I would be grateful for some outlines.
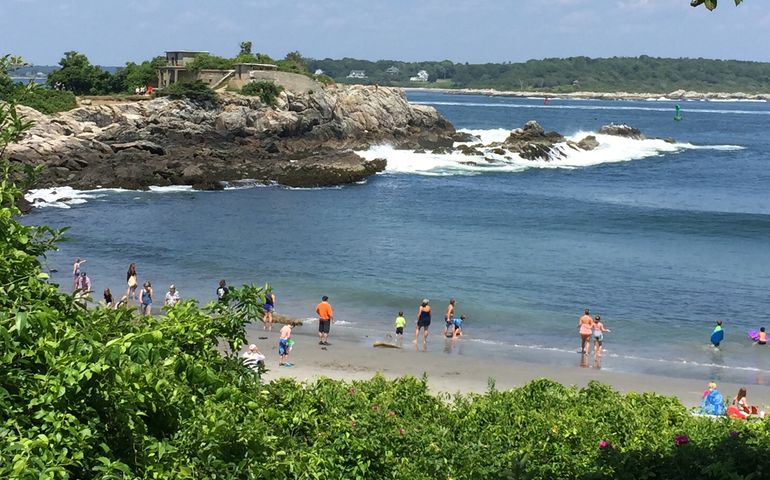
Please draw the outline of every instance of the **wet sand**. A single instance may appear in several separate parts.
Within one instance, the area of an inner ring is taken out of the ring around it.
[[[594,355],[584,356],[576,352],[573,367],[516,361],[491,353],[489,357],[462,355],[462,349],[479,347],[465,343],[468,339],[446,340],[439,334],[432,334],[427,343],[413,343],[413,333],[405,335],[401,348],[372,347],[374,342],[382,339],[355,333],[343,327],[333,327],[329,339],[330,345],[324,349],[318,343],[317,326],[311,323],[294,329],[295,346],[288,359],[294,367],[279,367],[277,348],[279,324],[270,332],[263,331],[261,324],[251,325],[248,337],[249,342],[256,343],[267,357],[268,372],[263,377],[266,382],[285,376],[306,382],[322,377],[348,381],[369,379],[377,373],[391,379],[406,375],[420,377],[427,375],[429,387],[436,393],[485,393],[492,381],[498,390],[505,390],[520,386],[539,378],[548,378],[566,385],[584,386],[594,380],[610,385],[620,392],[650,392],[677,397],[687,406],[698,406],[709,379],[700,380],[613,371],[605,369],[613,360],[609,358],[596,359]],[[770,386],[748,385],[748,397],[751,403],[763,406],[770,404]],[[726,398],[733,398],[741,385],[728,383],[719,383],[718,388]]]

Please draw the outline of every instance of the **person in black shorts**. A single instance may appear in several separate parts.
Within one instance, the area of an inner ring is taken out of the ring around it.
[[[333,310],[328,301],[328,296],[323,296],[321,302],[317,305],[316,310],[319,317],[319,345],[328,345],[327,339],[330,329],[330,325],[333,321]]]

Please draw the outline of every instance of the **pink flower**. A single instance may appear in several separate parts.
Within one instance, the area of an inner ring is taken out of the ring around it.
[[[387,417],[395,417],[396,415],[394,411],[389,411],[387,415],[389,416]]]
[[[689,437],[685,434],[679,434],[675,436],[675,442],[677,446],[685,444],[689,442]]]
[[[612,446],[610,442],[605,440],[601,440],[598,445],[600,449],[612,448]]]
[[[399,428],[399,433],[402,435],[406,434],[406,429],[402,428]]]
[[[377,404],[376,404],[372,406],[372,410],[375,412],[379,412],[380,410],[380,406]]]

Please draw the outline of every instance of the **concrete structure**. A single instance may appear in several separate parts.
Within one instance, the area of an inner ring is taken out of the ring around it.
[[[233,69],[205,69],[195,70],[190,68],[190,64],[194,61],[196,55],[208,52],[175,51],[166,53],[167,65],[158,69],[158,87],[167,87],[175,83],[182,81],[190,82],[199,80],[215,89],[226,87],[233,90],[238,90],[251,81],[265,80],[274,82],[293,92],[306,92],[321,89],[322,85],[307,76],[291,73],[277,71],[278,65],[254,63],[237,63],[233,65]]]
[[[210,52],[202,51],[165,51],[168,66],[177,66],[181,67],[186,66],[193,62],[196,56],[203,54],[207,54]]]

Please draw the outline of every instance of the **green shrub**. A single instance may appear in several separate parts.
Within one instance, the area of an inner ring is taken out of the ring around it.
[[[324,85],[330,85],[335,83],[334,79],[328,75],[322,74],[323,75],[318,75],[313,77],[315,80]]]
[[[251,96],[259,96],[260,100],[267,105],[274,105],[279,94],[283,91],[283,87],[271,81],[254,81],[256,82],[251,82],[245,85],[241,88],[241,94]]]
[[[20,104],[30,107],[47,114],[70,110],[77,106],[76,97],[72,92],[38,88],[22,93],[23,89],[17,87],[15,92],[19,92],[18,100]]]
[[[160,97],[167,96],[173,99],[179,99],[186,98],[197,101],[202,101],[215,102],[218,98],[216,94],[210,87],[200,80],[190,82],[179,82],[171,85],[161,90],[156,90],[155,95]]]

